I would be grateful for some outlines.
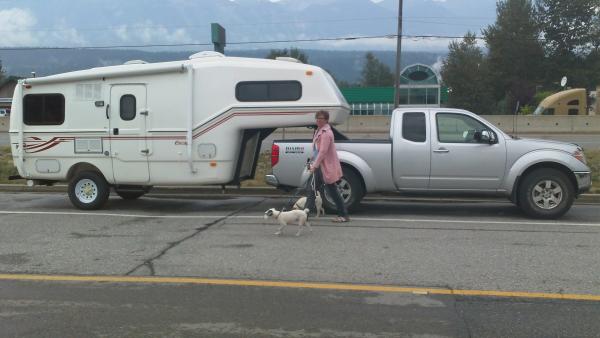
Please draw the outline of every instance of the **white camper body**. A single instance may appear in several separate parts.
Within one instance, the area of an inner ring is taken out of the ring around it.
[[[113,186],[123,198],[136,198],[153,185],[192,185],[237,183],[253,176],[262,140],[278,127],[314,125],[314,114],[319,110],[328,110],[331,124],[343,123],[349,114],[349,107],[329,74],[315,66],[286,61],[228,57],[212,52],[202,52],[182,61],[151,64],[136,62],[23,80],[15,88],[10,125],[10,134],[13,159],[20,176],[35,184],[48,184],[61,181],[69,182],[69,195],[76,206],[85,209],[100,208],[107,199],[109,187]]]

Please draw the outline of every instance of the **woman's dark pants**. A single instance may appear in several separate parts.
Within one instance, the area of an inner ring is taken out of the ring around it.
[[[315,181],[315,185],[316,189],[320,192],[322,198],[325,199],[324,190],[325,188],[328,194],[333,200],[336,206],[337,211],[337,215],[341,217],[348,217],[348,212],[344,204],[343,199],[339,191],[336,183],[328,184],[324,184],[320,167],[313,172]],[[315,200],[316,196],[311,184],[312,178],[309,178],[306,188],[307,190],[307,197],[306,208],[310,209],[311,213],[316,211]]]

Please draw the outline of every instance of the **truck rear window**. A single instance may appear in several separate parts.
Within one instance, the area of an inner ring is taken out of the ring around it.
[[[254,102],[277,101],[296,101],[300,99],[302,95],[302,87],[300,82],[296,81],[247,81],[245,82],[241,82],[236,85],[236,100],[243,102]]]
[[[425,114],[421,112],[416,112],[412,113],[403,113],[402,130],[402,137],[407,140],[415,142],[426,142],[426,131]]]

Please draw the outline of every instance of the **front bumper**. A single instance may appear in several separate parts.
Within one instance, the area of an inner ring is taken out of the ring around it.
[[[591,182],[591,172],[574,172],[577,182],[577,188],[578,194],[583,193],[587,191],[591,188],[592,183]]]
[[[273,186],[278,187],[279,185],[279,183],[275,175],[269,174],[267,175],[265,175],[265,182],[270,185]]]

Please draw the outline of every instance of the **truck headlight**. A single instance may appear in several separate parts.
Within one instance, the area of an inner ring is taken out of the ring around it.
[[[571,155],[581,162],[587,165],[587,161],[586,160],[585,155],[582,149],[577,149],[576,151],[571,154]]]

